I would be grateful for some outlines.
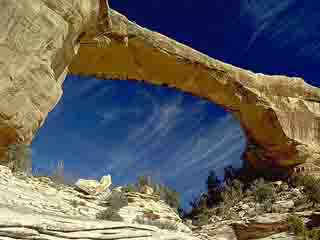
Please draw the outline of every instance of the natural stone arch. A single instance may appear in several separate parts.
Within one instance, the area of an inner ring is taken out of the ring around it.
[[[43,67],[31,69],[35,65],[26,65],[27,78],[5,70],[0,82],[7,84],[13,79],[13,87],[17,86],[16,79],[23,79],[23,87],[34,87],[33,91],[24,91],[22,97],[10,95],[10,86],[1,90],[4,104],[14,109],[7,109],[0,104],[0,145],[6,148],[9,144],[17,142],[30,142],[37,131],[62,94],[61,85],[68,71],[68,65],[72,62],[69,70],[72,74],[95,76],[99,78],[136,80],[142,80],[155,84],[164,84],[209,100],[223,107],[237,117],[247,137],[247,146],[243,157],[256,167],[277,166],[291,166],[318,158],[319,136],[320,90],[309,85],[299,78],[290,78],[283,76],[269,76],[254,73],[218,61],[160,34],[141,27],[115,11],[102,11],[109,6],[98,5],[98,0],[90,0],[84,4],[81,0],[73,1],[77,6],[70,4],[71,0],[50,1],[52,0],[20,1],[5,0],[1,4],[5,6],[0,13],[4,20],[10,6],[21,15],[41,16],[49,20],[48,15],[50,11],[55,12],[56,21],[61,21],[62,26],[52,23],[59,33],[52,36],[54,41],[50,49],[54,48],[54,54],[47,55],[44,62],[36,58]],[[31,47],[21,43],[24,48],[18,57],[30,62]],[[36,14],[26,11],[30,6],[37,9],[41,4],[45,5]],[[80,48],[78,56],[74,57],[78,49],[76,44],[80,39]],[[48,90],[36,85],[37,81],[47,86]],[[23,6],[25,11],[18,11],[14,6]],[[47,27],[47,34],[54,32],[42,23],[41,27]],[[6,31],[3,22],[0,28],[1,33]],[[21,108],[18,103],[22,103],[29,107]],[[44,54],[53,52],[45,48]],[[31,41],[32,34],[26,38]],[[78,6],[79,14],[74,11]],[[5,44],[4,49],[9,50]]]

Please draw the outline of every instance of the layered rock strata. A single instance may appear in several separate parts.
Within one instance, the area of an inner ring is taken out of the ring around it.
[[[78,190],[77,186],[68,186],[53,182],[47,177],[30,177],[22,175],[15,175],[6,167],[0,166],[0,240],[17,239],[41,239],[45,240],[66,239],[93,239],[97,240],[116,239],[157,239],[197,240],[197,238],[192,236],[189,228],[182,223],[182,221],[175,211],[162,201],[156,200],[148,195],[136,193],[132,193],[125,195],[129,200],[128,205],[121,208],[118,212],[122,218],[122,222],[116,222],[108,220],[98,220],[97,215],[110,207],[110,192],[106,191],[99,194],[89,195]],[[148,212],[158,216],[158,219],[164,222],[171,221],[176,227],[175,231],[162,230],[158,227],[144,224],[138,224],[134,221],[138,216],[142,216]]]

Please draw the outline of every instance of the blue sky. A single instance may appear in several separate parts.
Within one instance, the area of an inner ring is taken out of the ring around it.
[[[35,167],[45,173],[54,167],[58,160],[64,160],[67,174],[72,178],[80,177],[97,178],[104,174],[112,174],[115,184],[122,184],[133,181],[137,175],[145,173],[154,175],[157,180],[168,184],[183,193],[184,199],[189,199],[203,189],[206,175],[211,168],[219,171],[231,163],[239,165],[245,141],[238,123],[222,109],[204,100],[173,90],[140,83],[120,81],[101,81],[86,78],[68,77],[64,85],[64,96],[54,111],[50,113],[47,121],[36,137],[33,146],[33,158]],[[188,1],[147,0],[149,1],[110,1],[112,7],[125,14],[132,20],[139,24],[169,36],[209,55],[223,61],[258,72],[302,77],[311,84],[319,86],[318,74],[320,55],[320,3],[315,0],[302,1],[294,0],[272,0]]]

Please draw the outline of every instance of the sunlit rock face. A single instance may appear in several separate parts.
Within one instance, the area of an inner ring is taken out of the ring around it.
[[[196,237],[193,237],[190,230],[182,221],[176,212],[164,202],[159,200],[154,197],[135,192],[128,193],[113,191],[110,196],[110,191],[105,192],[95,195],[91,195],[78,191],[76,187],[58,184],[47,177],[21,177],[16,176],[6,167],[0,165],[0,199],[1,203],[0,226],[0,239],[41,239],[45,240],[60,239],[91,239],[102,240],[107,238],[116,239],[147,239],[156,240],[160,239],[167,240],[171,239],[184,240],[200,240]],[[151,211],[156,218],[158,222],[170,223],[175,226],[174,231],[162,230],[155,226],[146,225],[142,225],[141,220],[138,224],[137,219],[149,220]],[[114,221],[102,214],[107,210],[112,208],[116,210],[121,217],[121,221]],[[114,206],[119,206],[119,210]],[[121,203],[122,200],[125,204]]]
[[[81,46],[79,56],[75,58],[70,68],[71,73],[79,75],[92,75],[102,78],[144,80],[154,84],[164,84],[209,100],[232,112],[237,117],[247,136],[247,146],[244,158],[255,167],[286,167],[317,159],[319,144],[319,111],[320,94],[319,90],[305,83],[302,79],[279,76],[268,76],[257,74],[222,63],[162,35],[140,27],[115,11],[111,11],[112,29],[103,35],[93,39],[87,37],[79,40],[80,33],[89,31],[98,17],[98,1],[30,1],[26,2],[6,0],[1,2],[0,16],[4,19],[0,24],[1,37],[0,44],[1,48],[0,65],[2,70],[0,78],[2,83],[0,92],[2,101],[0,112],[2,136],[0,142],[3,147],[14,142],[30,142],[34,134],[61,96],[61,86],[71,60],[76,54],[80,42]]]
[[[56,104],[62,95],[61,86],[68,72],[68,66],[77,52],[79,45],[77,41],[80,33],[88,28],[90,24],[98,15],[98,5],[96,0],[80,0],[72,1],[66,0],[58,1],[36,0],[31,1],[3,0],[0,4],[0,14],[1,18],[0,29],[0,77],[1,81],[0,92],[0,147],[4,149],[0,152],[0,159],[4,157],[6,146],[15,143],[30,143],[37,129],[42,125],[48,114]]]

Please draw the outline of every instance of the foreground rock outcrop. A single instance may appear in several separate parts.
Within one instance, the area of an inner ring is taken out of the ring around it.
[[[270,210],[267,204],[258,203],[249,195],[229,208],[227,212],[222,215],[213,214],[209,218],[207,223],[203,225],[192,225],[191,220],[182,221],[176,212],[163,201],[158,199],[156,195],[125,191],[120,187],[105,192],[90,194],[86,193],[74,186],[69,186],[52,182],[49,177],[34,177],[21,174],[14,174],[6,167],[0,165],[0,239],[6,240],[11,239],[41,239],[45,240],[66,239],[127,239],[206,240],[272,240],[298,239],[289,230],[288,216],[293,215],[297,216],[304,220],[309,228],[319,227],[320,212],[310,202],[302,201],[305,197],[298,188],[286,188],[284,183],[277,191],[275,200]],[[122,199],[126,199],[126,203],[121,205],[118,211],[118,215],[122,218],[121,222],[106,220],[107,214],[102,220],[96,217],[104,211],[112,208],[114,204],[118,204]],[[161,228],[164,226],[176,226],[173,228]],[[216,209],[209,209],[213,213]],[[156,222],[165,224],[152,224]]]
[[[178,215],[169,207],[161,201],[157,201],[147,195],[136,193],[130,193],[128,205],[121,208],[119,213],[123,219],[123,222],[118,222],[96,219],[97,214],[109,208],[109,200],[113,193],[109,191],[100,194],[90,195],[78,190],[76,186],[68,186],[52,182],[48,177],[28,177],[24,175],[15,175],[6,167],[0,166],[0,239],[41,239],[45,240],[62,239],[93,239],[97,240],[104,239],[176,239],[197,240],[197,238],[192,236],[190,230],[182,222]],[[157,227],[144,224],[139,224],[134,221],[137,217],[151,211],[162,221],[170,221],[178,226],[175,231],[162,230]]]
[[[102,221],[83,219],[75,219],[46,215],[38,215],[22,212],[0,207],[0,239],[33,239],[52,240],[75,239],[93,239],[97,240],[116,239],[152,239],[156,240],[163,239],[163,240],[167,239],[196,240],[197,238],[178,232],[171,232],[163,230],[160,230],[155,227],[143,225],[119,223],[118,222]]]
[[[30,143],[36,132],[42,125],[48,114],[54,107],[61,97],[63,80],[69,72],[79,75],[89,75],[101,78],[116,79],[142,80],[155,84],[167,85],[210,100],[231,112],[238,118],[247,138],[247,145],[244,157],[253,167],[286,167],[316,160],[319,156],[319,138],[320,90],[307,84],[301,79],[282,76],[270,76],[254,73],[220,62],[160,34],[141,27],[130,21],[124,16],[108,8],[104,1],[92,0],[86,1],[74,0],[36,0],[32,1],[2,0],[0,4],[0,36],[0,143],[1,149],[0,158],[4,164],[7,146],[14,143]]]
[[[319,239],[319,237],[315,237],[320,225],[320,214],[318,205],[314,205],[309,201],[310,195],[307,194],[302,186],[290,185],[284,182],[277,181],[272,183],[272,188],[273,194],[264,195],[264,202],[258,201],[256,190],[254,188],[248,189],[244,195],[234,189],[233,201],[225,199],[223,202],[213,208],[199,211],[197,215],[192,216],[192,221],[195,226],[192,226],[193,234],[203,240],[264,240],[271,239],[275,240],[312,239]],[[312,231],[313,233],[313,238],[310,237]],[[303,234],[308,237],[302,238]],[[237,199],[237,196],[243,195]]]

